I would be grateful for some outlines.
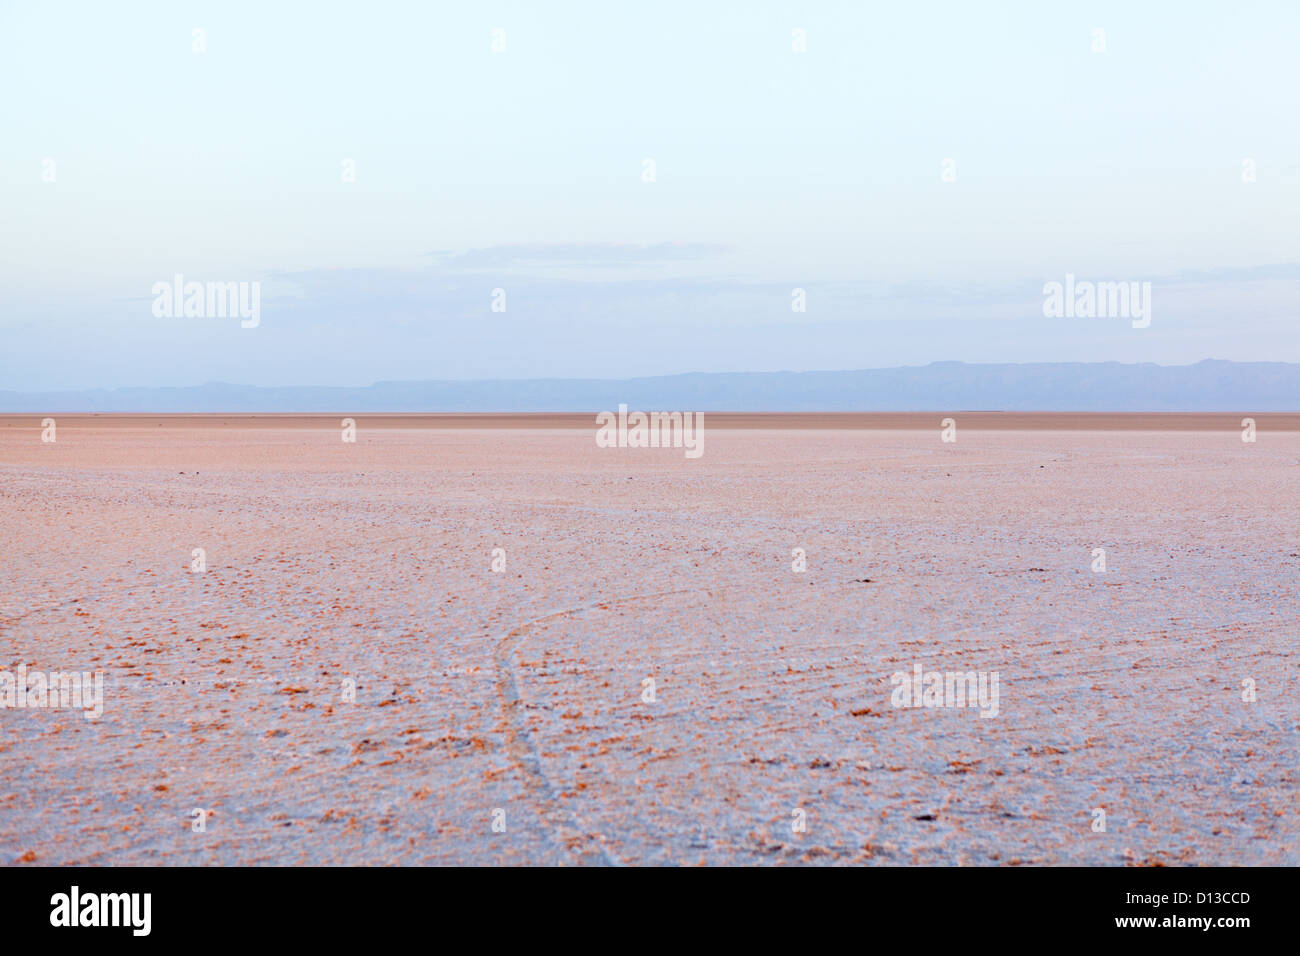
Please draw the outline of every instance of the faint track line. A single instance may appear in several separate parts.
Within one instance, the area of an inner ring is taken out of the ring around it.
[[[506,720],[508,753],[542,797],[552,826],[564,845],[572,851],[577,844],[583,844],[582,856],[584,860],[619,867],[622,863],[611,856],[599,834],[586,832],[576,817],[563,806],[556,788],[544,771],[539,754],[522,714],[523,699],[519,691],[513,657],[528,638],[528,632],[536,625],[582,613],[637,601],[684,594],[707,594],[730,587],[747,586],[748,582],[715,587],[676,589],[642,593],[597,601],[549,613],[516,625],[497,642],[493,654],[498,670],[497,691]],[[591,860],[598,852],[600,861]]]

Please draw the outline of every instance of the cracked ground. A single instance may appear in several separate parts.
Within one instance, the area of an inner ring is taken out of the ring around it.
[[[348,445],[331,418],[193,426],[69,423],[46,445],[30,422],[0,426],[0,669],[105,672],[104,716],[92,721],[73,709],[0,709],[0,863],[73,864],[1244,864],[1300,864],[1300,600],[1300,432],[1264,432],[1249,446],[1234,432],[961,430],[956,444],[932,430],[708,430],[705,456],[688,461],[680,449],[597,449],[590,429],[359,428]],[[999,711],[891,706],[892,673],[924,670],[997,672]],[[793,548],[806,552],[807,571],[792,571]],[[206,571],[191,571],[193,548],[204,549]],[[1106,550],[1106,572],[1092,571],[1095,548]]]

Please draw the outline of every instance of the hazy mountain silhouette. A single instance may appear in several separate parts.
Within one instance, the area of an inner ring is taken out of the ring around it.
[[[915,367],[843,371],[732,373],[697,373],[618,380],[564,379],[381,382],[365,387],[260,387],[213,383],[190,387],[125,388],[35,393],[0,391],[0,412],[593,412],[617,408],[619,402],[643,410],[758,411],[1300,411],[1300,364],[1207,360],[1188,366],[1109,363],[975,364],[944,362]]]

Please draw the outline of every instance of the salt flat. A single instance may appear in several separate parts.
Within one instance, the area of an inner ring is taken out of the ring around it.
[[[1239,428],[965,427],[949,445],[934,427],[710,427],[701,459],[674,449],[596,448],[591,427],[446,426],[357,418],[356,443],[341,442],[338,418],[185,421],[60,416],[56,442],[42,443],[39,419],[6,419],[0,429],[0,669],[105,672],[103,717],[41,707],[0,709],[0,863],[1009,864],[1300,864],[1300,786],[1300,432],[1260,424],[1256,443],[1243,443]],[[924,670],[998,674],[998,709],[894,706],[892,674]],[[804,549],[807,571],[792,571],[794,548]]]

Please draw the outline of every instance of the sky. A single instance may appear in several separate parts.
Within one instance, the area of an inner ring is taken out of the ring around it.
[[[879,368],[933,362],[1300,360],[1300,3],[1269,3],[438,3],[0,3],[0,391],[228,382],[261,385],[363,385],[382,380],[640,376],[686,372]],[[1081,280],[1150,283],[1151,324],[1139,329],[1125,316],[1045,317],[1044,283]],[[157,315],[155,285],[183,281],[258,284],[256,326],[233,314]]]

